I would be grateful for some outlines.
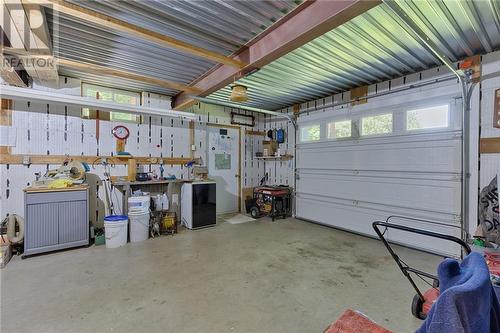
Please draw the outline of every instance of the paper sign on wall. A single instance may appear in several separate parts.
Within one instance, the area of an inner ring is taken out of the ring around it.
[[[226,170],[231,169],[231,154],[215,154],[215,169],[218,170]]]

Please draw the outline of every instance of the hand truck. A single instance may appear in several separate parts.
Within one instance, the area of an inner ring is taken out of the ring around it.
[[[390,221],[396,218],[407,220],[422,222],[429,222],[431,221],[394,215],[387,218],[385,222],[379,221],[373,222],[372,225],[376,233],[387,249],[403,274],[409,281],[411,285],[415,289],[416,293],[413,299],[411,307],[412,314],[417,318],[424,320],[433,304],[439,296],[439,281],[437,276],[431,274],[409,266],[396,254],[384,236],[385,232],[389,229],[395,229],[441,239],[459,244],[467,255],[471,252],[469,245],[461,239],[453,236],[438,233],[420,229],[413,228],[392,223]],[[417,286],[412,276],[412,273],[430,285],[426,278],[433,281],[432,287],[423,293]],[[385,231],[380,231],[382,227]]]

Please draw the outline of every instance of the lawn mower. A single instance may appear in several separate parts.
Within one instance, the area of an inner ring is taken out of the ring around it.
[[[384,236],[388,229],[396,229],[406,232],[418,234],[453,242],[458,244],[462,247],[463,251],[466,255],[470,254],[471,250],[468,244],[459,238],[448,235],[433,232],[390,223],[391,219],[399,219],[422,222],[428,222],[430,221],[399,216],[389,216],[385,222],[379,221],[373,222],[372,225],[376,233],[385,246],[403,274],[409,281],[411,285],[415,290],[416,294],[413,299],[411,307],[411,312],[416,318],[424,320],[429,312],[432,306],[439,296],[439,281],[437,276],[411,267],[400,258],[394,251]],[[418,287],[413,279],[412,274],[425,282],[432,287],[423,293]]]

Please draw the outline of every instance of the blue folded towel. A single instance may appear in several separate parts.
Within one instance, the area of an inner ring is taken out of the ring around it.
[[[484,258],[478,253],[471,253],[461,263],[452,259],[445,259],[438,267],[438,274],[440,285],[440,296],[429,312],[427,318],[416,333],[500,333],[500,305],[490,280],[489,271]]]

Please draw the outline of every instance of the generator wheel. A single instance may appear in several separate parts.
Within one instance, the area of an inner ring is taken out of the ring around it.
[[[411,307],[411,311],[414,317],[419,318],[417,319],[425,320],[426,316],[423,312],[423,302],[418,294],[415,294],[415,295],[413,299]]]
[[[260,214],[260,212],[258,208],[254,206],[250,208],[250,214],[252,218],[258,218]]]

